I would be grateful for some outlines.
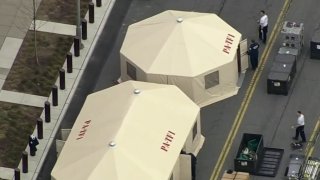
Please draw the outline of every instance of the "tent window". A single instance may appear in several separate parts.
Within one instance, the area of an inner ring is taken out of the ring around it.
[[[126,61],[127,69],[127,75],[133,80],[137,80],[136,75],[136,68],[131,64],[127,62]]]
[[[205,76],[205,89],[208,89],[213,87],[219,84],[219,71],[214,71],[216,72],[213,72]]]
[[[193,135],[193,140],[194,140],[197,134],[197,123],[195,123],[193,127],[192,134],[193,132],[192,137]]]

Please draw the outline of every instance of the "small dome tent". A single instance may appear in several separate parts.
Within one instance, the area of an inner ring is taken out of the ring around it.
[[[179,11],[175,11],[169,10],[131,25],[129,27],[120,51],[121,71],[121,81],[133,80],[176,85],[190,98],[201,107],[205,106],[237,94],[239,87],[237,86],[238,76],[237,51],[241,38],[241,34],[225,22],[215,14]]]

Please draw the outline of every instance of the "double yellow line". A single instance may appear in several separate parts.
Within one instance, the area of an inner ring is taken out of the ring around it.
[[[259,80],[271,50],[275,42],[276,38],[279,33],[282,26],[282,23],[291,3],[292,0],[285,0],[284,6],[282,8],[272,32],[269,40],[266,46],[260,59],[261,59],[257,70],[254,74],[253,77],[250,82],[249,86],[246,92],[244,99],[241,104],[231,129],[226,140],[226,141],[220,154],[217,162],[211,175],[210,180],[218,180],[219,175],[224,164],[226,158],[229,152],[235,137],[241,124],[243,120],[243,118],[250,102],[258,81]]]
[[[316,136],[319,136],[320,126],[320,116],[313,131],[310,138],[309,142],[310,142],[312,143],[308,143],[307,148],[306,146],[305,153],[306,157],[311,157],[312,153],[313,155],[314,147],[316,146],[314,146],[318,137]]]

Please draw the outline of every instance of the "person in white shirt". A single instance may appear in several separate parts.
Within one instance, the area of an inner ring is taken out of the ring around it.
[[[302,139],[301,143],[302,142],[306,142],[306,139],[304,131],[305,119],[305,118],[301,111],[297,111],[298,118],[297,119],[296,132],[294,137],[293,138],[294,140],[298,140],[299,135],[299,133]]]
[[[259,39],[262,40],[263,43],[266,43],[267,39],[268,25],[268,16],[266,14],[264,10],[262,10],[260,11],[261,17],[259,21]]]

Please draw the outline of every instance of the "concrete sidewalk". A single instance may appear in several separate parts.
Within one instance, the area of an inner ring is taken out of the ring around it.
[[[93,24],[88,23],[88,38],[81,43],[85,46],[81,51],[79,57],[73,57],[73,73],[66,73],[66,90],[58,90],[58,106],[51,107],[51,123],[44,123],[44,135],[43,139],[39,140],[38,150],[36,156],[28,156],[29,161],[28,166],[28,173],[21,173],[21,179],[26,180],[36,180],[41,169],[51,144],[54,143],[54,138],[57,132],[61,122],[72,98],[75,90],[81,78],[82,74],[85,69],[96,43],[107,20],[115,1],[116,0],[102,0],[102,7],[95,7],[95,20]],[[15,25],[4,24],[6,18],[0,18],[0,87],[2,87],[18,52],[22,43],[24,37],[28,29],[32,27],[32,20],[29,21],[29,25],[24,27],[15,37],[9,36],[14,33],[14,29]],[[39,107],[43,107],[46,100],[51,102],[52,96],[45,97],[15,92],[0,90],[0,101]],[[74,36],[75,34],[75,26],[66,24],[56,23],[44,21],[37,21],[36,24],[38,25],[37,30],[52,33],[62,34]],[[0,2],[0,13],[6,14],[1,9],[11,7],[11,12],[18,12],[19,9],[23,9],[19,5],[25,8],[26,5],[22,3],[22,0],[7,0],[3,2]],[[0,178],[7,179],[14,179],[14,169],[0,167]],[[12,16],[17,19],[13,22],[24,21],[23,16],[13,15]],[[59,87],[59,80],[58,78],[55,84]],[[40,116],[44,120],[44,111]],[[22,170],[21,161],[18,167]],[[73,45],[69,51],[73,53]],[[37,135],[37,130],[35,129],[33,134]],[[29,148],[27,146],[25,151],[29,152]],[[88,20],[88,13],[85,18]],[[66,69],[66,62],[63,67]],[[12,15],[5,15],[8,17]]]
[[[1,0],[0,3],[0,49],[3,45],[7,38],[25,39],[24,38],[32,21],[33,15],[33,2],[32,0],[28,1],[22,0]],[[36,7],[40,4],[41,0],[35,0]]]

